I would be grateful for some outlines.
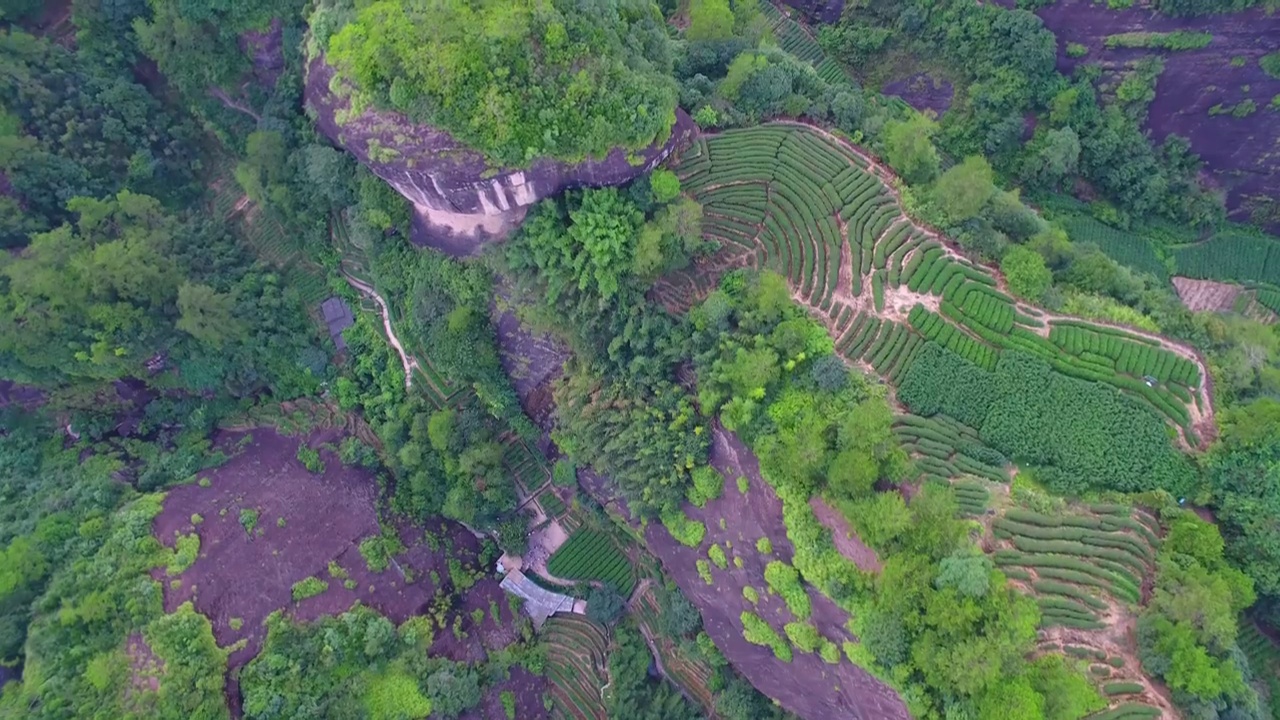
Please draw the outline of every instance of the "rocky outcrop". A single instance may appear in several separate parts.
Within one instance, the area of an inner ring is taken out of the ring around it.
[[[440,129],[414,124],[398,112],[371,109],[347,118],[349,101],[334,91],[334,69],[318,57],[309,64],[305,100],[321,133],[346,150],[417,206],[421,223],[414,240],[460,256],[473,253],[488,239],[505,236],[522,218],[529,205],[569,188],[622,184],[655,167],[696,132],[696,126],[683,111],[677,110],[677,121],[665,141],[631,153],[617,148],[604,157],[574,164],[539,158],[525,168],[492,167],[480,153],[464,145]]]
[[[782,0],[785,4],[801,12],[809,19],[823,23],[835,23],[839,20],[845,4],[844,0]]]

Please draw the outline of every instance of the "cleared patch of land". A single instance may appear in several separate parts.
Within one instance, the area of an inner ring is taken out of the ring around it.
[[[231,672],[257,655],[267,634],[263,622],[270,613],[281,609],[302,622],[343,612],[359,601],[399,624],[414,615],[432,614],[458,632],[438,631],[430,653],[459,661],[482,661],[488,651],[504,647],[516,639],[518,620],[490,567],[481,568],[481,542],[459,524],[434,518],[422,526],[405,524],[382,529],[376,511],[379,486],[370,471],[344,467],[333,453],[320,449],[325,471],[311,474],[296,457],[301,442],[316,447],[337,439],[330,430],[302,439],[284,436],[266,427],[247,432],[223,432],[216,444],[233,457],[223,465],[200,474],[200,481],[170,490],[152,531],[166,545],[173,546],[179,536],[197,535],[200,541],[199,553],[189,567],[171,576],[160,568],[156,574],[164,586],[166,610],[171,612],[188,599],[210,620],[219,646],[239,645],[228,659]],[[390,557],[375,553],[380,538],[394,534],[404,549]],[[321,590],[314,595],[294,589],[303,581]],[[227,690],[234,707],[239,700],[233,683]],[[529,703],[530,713],[542,706],[536,697]],[[381,567],[371,568],[366,553]]]

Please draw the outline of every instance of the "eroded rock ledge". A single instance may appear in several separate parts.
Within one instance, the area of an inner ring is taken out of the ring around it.
[[[518,169],[494,167],[480,153],[458,142],[447,131],[413,123],[401,113],[370,108],[354,117],[341,117],[349,111],[349,100],[332,91],[335,70],[319,56],[308,64],[305,103],[314,114],[317,128],[336,145],[348,151],[415,205],[421,222],[415,230],[413,241],[456,255],[472,254],[488,240],[505,237],[521,220],[529,205],[569,188],[622,184],[654,168],[696,132],[696,126],[682,110],[676,109],[676,122],[667,140],[632,153],[617,147],[605,157],[572,164],[549,159],[535,160],[529,167]]]

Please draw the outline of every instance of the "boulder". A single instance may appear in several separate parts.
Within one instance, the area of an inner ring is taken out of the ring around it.
[[[845,4],[844,0],[782,0],[785,4],[799,11],[810,20],[823,23],[833,24],[839,21]]]

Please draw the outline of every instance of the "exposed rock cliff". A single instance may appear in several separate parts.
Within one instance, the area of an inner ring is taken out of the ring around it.
[[[785,4],[799,11],[809,18],[824,23],[834,23],[839,20],[845,4],[844,0],[782,0]]]
[[[305,102],[314,113],[318,129],[338,146],[347,150],[416,206],[421,222],[413,240],[459,255],[472,254],[487,239],[504,236],[522,219],[528,206],[568,188],[622,184],[653,168],[696,132],[696,126],[683,111],[677,110],[676,122],[665,141],[631,153],[619,148],[604,157],[571,164],[548,159],[536,160],[527,169],[492,167],[481,154],[458,142],[445,131],[413,123],[400,113],[370,108],[353,117],[342,117],[349,108],[348,100],[332,91],[334,69],[317,56],[308,67]]]

